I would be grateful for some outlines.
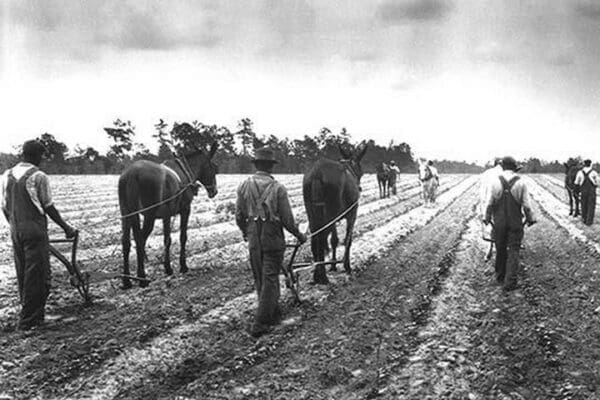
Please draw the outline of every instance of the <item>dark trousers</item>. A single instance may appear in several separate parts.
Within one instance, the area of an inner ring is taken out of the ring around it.
[[[22,308],[20,316],[19,327],[26,329],[44,322],[44,312],[46,301],[50,291],[51,273],[49,259],[48,239],[47,236],[24,237],[13,232],[12,239],[17,279],[20,298]]]
[[[504,288],[511,289],[515,287],[517,283],[517,276],[519,265],[519,255],[520,247],[523,237],[523,229],[514,229],[506,228],[502,229],[495,228],[496,257],[495,266],[496,278],[499,283],[503,284]]]
[[[259,248],[254,248],[250,247],[250,260],[254,277],[255,287],[258,297],[258,305],[252,330],[255,333],[262,332],[268,329],[269,326],[279,323],[281,319],[281,315],[278,303],[280,295],[279,274],[282,267],[284,251],[263,251]]]
[[[588,225],[592,225],[594,219],[596,204],[596,192],[595,188],[592,190],[581,190],[581,205],[582,219],[584,223]]]

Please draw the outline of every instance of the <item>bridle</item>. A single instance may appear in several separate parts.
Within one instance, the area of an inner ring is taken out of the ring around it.
[[[350,174],[354,177],[359,188],[359,191],[363,191],[360,185],[360,180],[358,172],[356,170],[356,166],[354,166],[358,163],[352,159],[341,159],[340,162]]]
[[[205,185],[200,182],[196,176],[195,180],[192,176],[192,171],[186,158],[182,155],[175,158],[175,160],[179,167],[182,169],[188,180],[188,185],[195,186],[196,189],[201,185],[205,187],[206,190],[210,193],[216,191],[216,184]]]

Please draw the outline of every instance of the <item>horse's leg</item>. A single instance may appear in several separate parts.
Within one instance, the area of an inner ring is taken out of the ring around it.
[[[356,219],[357,214],[356,209],[349,214],[346,220],[347,222],[346,231],[346,235],[344,241],[345,248],[344,251],[344,259],[343,257],[345,271],[349,274],[351,273],[350,258],[350,250],[352,242],[353,229]]]
[[[190,212],[190,208],[186,207],[180,214],[180,256],[179,260],[180,266],[180,273],[186,273],[188,270],[186,259],[186,253],[187,231],[188,223]]]
[[[313,251],[313,262],[320,262],[324,261],[325,245],[327,238],[327,234],[324,232],[311,239],[311,247]],[[329,282],[326,274],[326,270],[324,264],[320,264],[315,267],[313,275],[313,279],[314,283],[319,284],[328,284]]]
[[[140,219],[139,215],[135,215],[132,219],[132,226],[134,237],[136,243],[137,265],[138,263],[137,272],[137,276],[140,278],[145,278],[146,276],[144,266],[144,259],[145,255],[143,234],[142,230],[140,226]],[[144,287],[148,286],[148,282],[141,280],[140,283],[140,287]]]
[[[171,232],[171,216],[166,216],[162,218],[163,228],[163,235],[164,251],[163,262],[165,270],[166,275],[172,275],[173,271],[171,267],[170,256],[171,236],[170,238]]]
[[[488,251],[485,257],[485,261],[489,261],[492,257],[493,253],[494,243],[495,242],[491,241],[490,244]]]
[[[145,246],[148,238],[152,232],[154,227],[155,219],[155,210],[151,210],[146,214],[144,216],[144,220],[142,230],[143,243],[142,248],[144,252],[144,262],[148,262],[147,254],[145,250]]]
[[[129,257],[131,245],[131,240],[130,235],[131,225],[127,217],[122,220],[122,240],[123,262],[123,274],[126,276],[130,275],[129,261]],[[130,279],[124,276],[122,279],[122,289],[130,289],[132,286]]]
[[[331,261],[335,262],[336,260],[336,250],[339,243],[339,240],[337,232],[337,228],[335,224],[332,228],[331,239],[332,256]],[[332,263],[330,269],[332,271],[337,271],[336,263]]]
[[[569,189],[567,187],[566,189],[567,193],[569,202],[569,214],[570,216],[573,215],[573,195]]]
[[[574,217],[578,217],[580,214],[580,207],[581,195],[580,193],[576,193],[574,194],[575,206]]]

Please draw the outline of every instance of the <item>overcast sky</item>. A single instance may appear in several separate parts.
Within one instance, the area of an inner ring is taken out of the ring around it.
[[[294,137],[315,133],[324,125],[336,131],[345,126],[356,139],[372,138],[381,143],[407,141],[419,156],[484,161],[495,155],[535,156],[552,159],[579,154],[600,160],[600,0],[392,0],[370,1],[336,0],[171,0],[167,1],[109,0],[4,0],[0,6],[0,114],[2,119],[0,151],[7,151],[24,140],[48,131],[70,145],[92,145],[104,151],[108,143],[102,128],[118,117],[134,121],[140,139],[150,142],[154,124],[160,117],[170,121],[198,120],[235,128],[237,119],[251,117],[258,133]]]

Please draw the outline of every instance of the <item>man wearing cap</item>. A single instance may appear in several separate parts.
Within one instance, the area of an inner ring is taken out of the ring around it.
[[[389,184],[392,189],[392,194],[395,195],[397,194],[397,189],[396,185],[398,178],[400,174],[400,170],[398,166],[396,164],[394,160],[391,160],[389,164],[390,172],[391,172],[390,177]]]
[[[496,279],[498,283],[503,285],[504,290],[509,291],[516,288],[519,263],[519,251],[524,232],[523,215],[527,225],[531,226],[536,222],[530,205],[530,200],[527,187],[517,174],[518,167],[516,161],[511,157],[504,157],[501,162],[503,170],[496,181],[491,183],[486,204],[484,221],[485,225],[493,222],[495,235],[495,243],[497,252],[495,265]]]
[[[269,332],[273,325],[280,323],[281,317],[278,301],[280,295],[279,280],[279,275],[282,265],[285,248],[284,228],[292,234],[302,243],[306,241],[306,236],[299,231],[295,223],[288,197],[285,187],[274,179],[271,174],[274,166],[277,162],[271,149],[267,147],[255,149],[255,156],[252,161],[258,171],[239,185],[237,191],[236,214],[236,222],[248,244],[251,265],[258,297],[258,305],[254,322],[250,329],[251,336],[257,337]]]
[[[596,187],[598,186],[599,178],[598,173],[593,169],[591,160],[588,159],[584,161],[584,166],[582,170],[578,171],[574,183],[580,192],[581,200],[581,213],[584,224],[592,226],[594,218],[596,205]]]
[[[45,306],[50,287],[50,272],[47,215],[63,229],[68,238],[73,237],[77,231],[66,223],[53,205],[48,176],[38,168],[46,148],[39,142],[31,139],[22,146],[23,161],[4,173],[0,187],[1,208],[10,226],[19,293],[22,307],[18,328],[26,330],[39,326],[44,322]]]

